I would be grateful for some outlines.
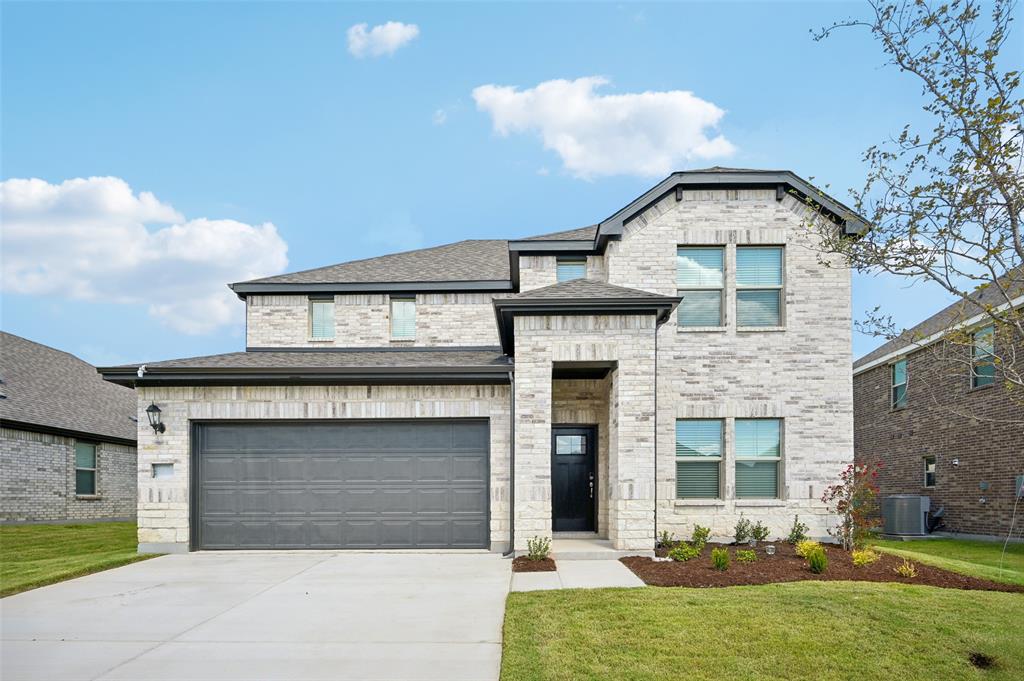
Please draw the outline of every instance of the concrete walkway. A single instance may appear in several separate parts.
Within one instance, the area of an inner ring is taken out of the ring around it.
[[[2,640],[0,676],[4,681],[102,680],[193,681],[307,681],[357,679],[412,680],[416,679],[495,680],[499,674],[503,612],[510,579],[510,563],[494,554],[294,553],[203,553],[162,557],[16,595],[0,601]]]
[[[512,573],[511,591],[531,591],[576,588],[641,587],[645,584],[619,560],[556,560],[557,572]]]

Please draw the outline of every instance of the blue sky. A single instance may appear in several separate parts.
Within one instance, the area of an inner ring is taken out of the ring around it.
[[[56,213],[61,220],[72,210],[89,214],[35,249],[46,265],[16,286],[6,280],[0,312],[4,329],[105,364],[234,351],[244,348],[241,301],[210,300],[199,320],[188,304],[216,282],[259,270],[295,270],[462,239],[515,237],[591,224],[609,215],[661,178],[627,166],[622,172],[586,172],[541,141],[537,120],[499,135],[493,111],[478,109],[473,90],[484,85],[515,86],[520,93],[552,80],[603,77],[592,96],[684,90],[723,113],[704,133],[725,138],[736,149],[729,157],[680,157],[677,168],[717,165],[789,169],[830,187],[840,200],[862,182],[861,151],[909,122],[923,122],[917,85],[884,64],[877,46],[864,31],[846,31],[823,43],[812,42],[808,30],[865,10],[862,3],[567,4],[83,3],[4,3],[2,33],[2,180],[38,178],[42,183],[22,186],[26,200],[41,201],[69,179],[115,177],[124,184],[83,185]],[[859,276],[855,282],[854,313],[882,304],[903,324],[912,324],[947,303],[942,293]],[[391,21],[417,26],[417,34],[391,54],[357,56],[349,51],[346,34],[353,25],[377,26]],[[233,247],[224,235],[241,234],[248,244],[217,258],[219,270],[179,250],[207,227],[220,236],[199,248],[213,256]],[[856,337],[856,356],[879,344],[876,339]],[[3,256],[10,272],[19,249],[8,245]],[[184,231],[160,228],[186,222]]]

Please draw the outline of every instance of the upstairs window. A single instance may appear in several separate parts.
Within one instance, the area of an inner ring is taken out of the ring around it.
[[[783,247],[742,246],[736,248],[736,314],[738,327],[783,327],[782,317],[783,301]]]
[[[558,282],[562,282],[577,279],[582,279],[586,278],[586,269],[587,263],[585,257],[561,257],[556,259],[556,274]]]
[[[995,380],[994,345],[994,326],[987,326],[977,331],[972,334],[972,387],[980,387],[992,384]]]
[[[677,251],[677,292],[683,299],[678,308],[677,318],[679,327],[716,327],[724,325],[722,315],[724,283],[724,247],[679,247]]]
[[[924,487],[935,487],[936,479],[936,456],[923,456],[924,474]]]
[[[91,496],[96,495],[97,460],[96,445],[90,443],[76,442],[75,447],[75,495]]]
[[[411,296],[404,297],[392,296],[390,302],[391,340],[400,341],[415,340],[416,330],[416,305],[415,298]]]
[[[891,365],[891,407],[895,409],[906,407],[907,372],[907,360],[903,359],[898,361]]]
[[[335,336],[334,311],[334,303],[333,299],[311,299],[309,305],[309,313],[310,325],[309,332],[311,340],[333,340]]]
[[[676,421],[676,474],[677,498],[720,498],[720,472],[724,449],[723,434],[723,421],[719,419],[688,419]]]
[[[736,498],[779,498],[779,466],[782,456],[781,419],[735,419],[736,457]]]

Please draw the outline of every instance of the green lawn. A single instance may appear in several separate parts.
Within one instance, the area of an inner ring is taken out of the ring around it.
[[[116,567],[151,557],[137,554],[136,523],[115,523],[0,526],[0,597],[87,574]]]
[[[776,678],[801,680],[890,679],[1024,679],[1024,595],[915,586],[853,582],[802,582],[759,586],[699,589],[665,588],[570,590],[510,594],[506,607],[502,681],[599,679],[632,680],[646,679],[723,680]],[[967,657],[974,652],[995,657],[995,667],[983,672],[972,667]]]
[[[999,568],[1002,543],[953,539],[925,539],[927,540],[904,541],[878,540],[874,543],[878,548],[894,554],[949,570],[981,578],[1013,584],[1024,585],[1024,543],[1008,544],[1002,569]]]

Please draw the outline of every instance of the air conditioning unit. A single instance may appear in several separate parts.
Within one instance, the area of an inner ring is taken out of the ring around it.
[[[888,535],[897,535],[920,536],[927,534],[927,515],[930,509],[930,497],[919,495],[893,495],[882,498],[883,532]]]

